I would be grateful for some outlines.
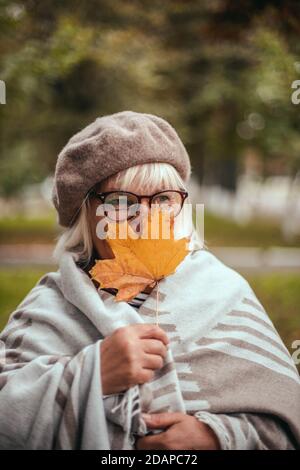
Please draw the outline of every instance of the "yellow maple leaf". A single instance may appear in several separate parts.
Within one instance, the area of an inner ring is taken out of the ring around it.
[[[100,287],[106,287],[119,289],[116,298],[117,301],[125,300],[127,301],[133,298],[147,286],[154,286],[155,282],[150,271],[133,255],[128,251],[122,251],[121,255],[117,250],[114,253],[116,257],[112,259],[98,260],[89,272],[94,280],[100,283]]]
[[[160,210],[150,212],[144,224],[141,234],[138,238],[136,233],[128,221],[126,220],[117,224],[108,223],[107,240],[116,258],[102,260],[98,260],[90,271],[91,277],[100,283],[100,287],[111,287],[119,289],[115,301],[127,301],[131,300],[148,286],[154,287],[159,280],[173,273],[178,265],[190,251],[185,247],[190,238],[174,239],[174,220]],[[121,239],[121,235],[126,238]]]

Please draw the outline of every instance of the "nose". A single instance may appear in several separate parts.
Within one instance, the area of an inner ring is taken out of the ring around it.
[[[149,198],[145,197],[144,196],[141,200],[139,207],[138,215],[137,218],[138,222],[135,228],[136,233],[141,234],[144,228],[144,224],[146,223],[146,219],[148,214],[149,208]]]
[[[141,202],[139,208],[139,214],[142,221],[147,215],[149,210],[149,199],[145,197],[144,196],[141,200]]]
[[[141,200],[141,205],[146,208],[149,208],[149,198],[145,197],[142,197]]]

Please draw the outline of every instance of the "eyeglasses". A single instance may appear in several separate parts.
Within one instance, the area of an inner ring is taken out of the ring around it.
[[[105,216],[115,221],[128,220],[135,217],[141,203],[142,198],[148,198],[151,207],[155,206],[162,210],[166,210],[172,213],[174,217],[178,215],[182,208],[185,200],[188,196],[188,192],[184,190],[166,190],[158,192],[152,195],[137,195],[134,193],[127,191],[110,191],[98,193],[95,189],[91,189],[90,194],[101,201],[105,205],[104,210]]]

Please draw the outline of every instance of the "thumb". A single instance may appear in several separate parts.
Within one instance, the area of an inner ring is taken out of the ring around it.
[[[164,412],[162,413],[156,413],[148,414],[142,413],[142,416],[146,423],[148,428],[164,428],[172,425],[179,422],[183,419],[183,413],[177,412]]]

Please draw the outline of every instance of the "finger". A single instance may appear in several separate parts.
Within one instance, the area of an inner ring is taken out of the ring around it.
[[[143,368],[140,373],[139,375],[138,384],[144,384],[144,383],[152,381],[154,379],[155,371],[152,369]]]
[[[162,368],[164,364],[164,360],[161,356],[157,355],[145,354],[143,358],[143,367],[149,369],[156,370]]]
[[[146,340],[142,340],[141,339],[144,352],[147,353],[159,355],[163,358],[165,358],[167,354],[168,349],[167,348],[161,341],[154,339],[144,339]]]
[[[138,325],[139,336],[140,338],[144,338],[157,339],[161,341],[166,345],[169,343],[169,339],[166,333],[162,328],[157,325],[152,324],[148,325],[149,324],[145,324],[141,325]]]
[[[177,423],[181,421],[187,416],[183,413],[177,412],[163,412],[165,413],[160,413],[144,414],[143,412],[142,416],[146,423],[148,428],[165,428]]]
[[[164,441],[163,442],[165,432],[163,432],[158,434],[152,435],[148,435],[137,439],[135,444],[135,448],[138,450],[148,450],[152,449],[156,450],[163,449],[165,448]]]

